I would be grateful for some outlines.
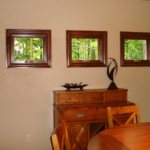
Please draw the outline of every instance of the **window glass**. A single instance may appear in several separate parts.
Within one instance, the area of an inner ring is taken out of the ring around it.
[[[43,38],[14,38],[14,61],[28,61],[39,60],[43,60]]]
[[[72,60],[98,60],[98,39],[82,39],[72,38]]]
[[[125,55],[123,56],[125,56],[125,60],[146,60],[147,58],[147,41],[145,40],[133,40],[129,39],[131,40],[125,40],[124,48],[125,52],[124,51]]]

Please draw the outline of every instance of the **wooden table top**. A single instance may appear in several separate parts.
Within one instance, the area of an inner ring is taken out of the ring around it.
[[[99,133],[92,138],[89,142],[87,150],[150,150],[150,122],[146,123],[140,123],[128,125],[124,126],[126,125],[116,127],[109,129],[107,129]]]

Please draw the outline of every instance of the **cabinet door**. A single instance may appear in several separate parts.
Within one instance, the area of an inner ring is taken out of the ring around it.
[[[67,124],[68,132],[71,144],[72,150],[85,150],[87,149],[88,137],[88,124],[84,123],[79,123],[75,124]]]

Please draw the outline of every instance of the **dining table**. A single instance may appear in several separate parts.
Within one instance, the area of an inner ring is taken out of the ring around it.
[[[88,144],[87,150],[150,150],[150,122],[146,122],[144,123],[137,123],[133,124],[125,125],[118,126],[104,130],[100,132],[90,139],[90,140]]]

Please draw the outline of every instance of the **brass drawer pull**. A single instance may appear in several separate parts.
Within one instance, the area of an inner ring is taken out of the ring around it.
[[[86,115],[84,114],[76,114],[76,117],[84,117]]]

